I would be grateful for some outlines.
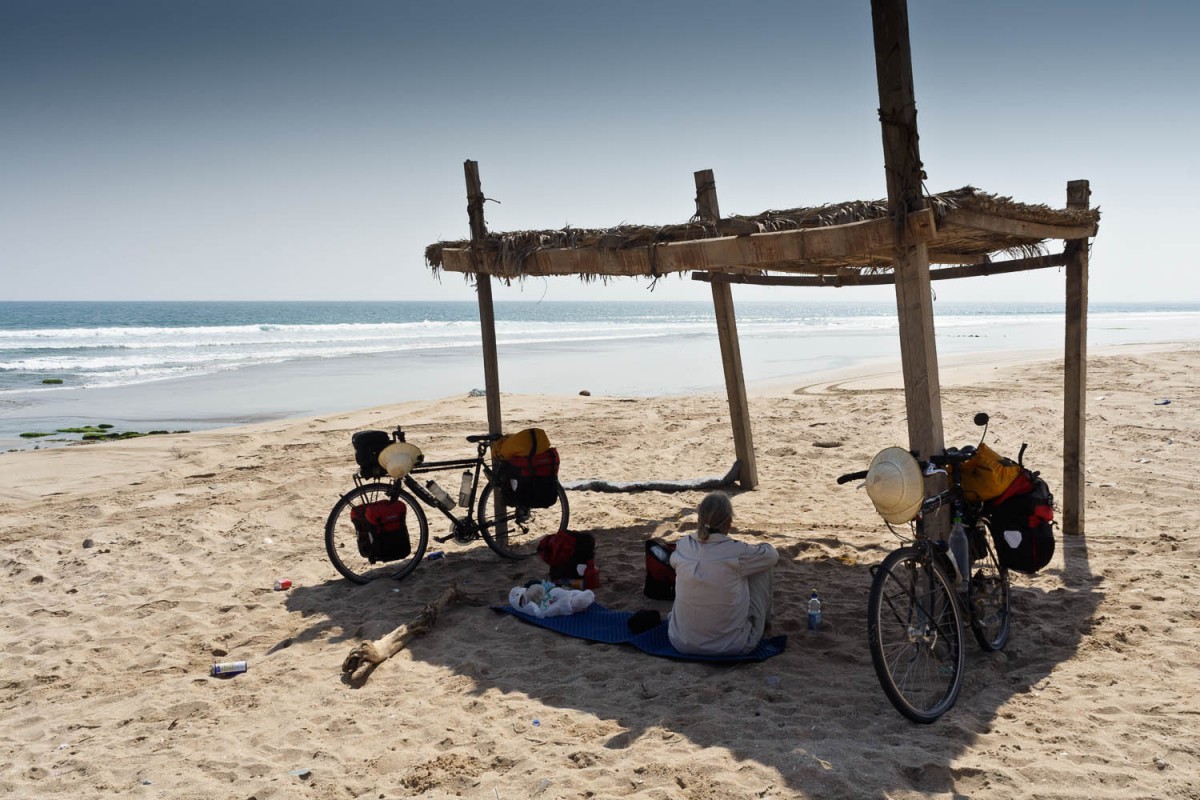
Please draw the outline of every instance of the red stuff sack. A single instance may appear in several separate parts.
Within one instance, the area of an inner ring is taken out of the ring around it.
[[[408,557],[412,549],[406,524],[406,505],[400,501],[382,500],[353,507],[350,516],[356,530],[358,549],[361,555],[372,563],[398,560]]]

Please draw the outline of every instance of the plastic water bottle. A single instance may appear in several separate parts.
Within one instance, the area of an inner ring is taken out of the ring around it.
[[[448,508],[453,508],[456,504],[454,499],[441,487],[434,480],[429,480],[425,487],[437,500]]]
[[[808,629],[811,631],[819,630],[821,622],[821,602],[815,589],[814,589],[811,594],[808,604]]]
[[[955,517],[951,529],[949,540],[950,559],[956,572],[955,578],[957,587],[960,591],[965,590],[966,579],[969,572],[969,541],[960,517]]]
[[[463,471],[458,496],[458,504],[462,507],[467,507],[469,503],[473,479],[473,473],[469,470]]]

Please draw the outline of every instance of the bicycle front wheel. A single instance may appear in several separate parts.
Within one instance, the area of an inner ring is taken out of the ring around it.
[[[481,492],[478,508],[478,520],[481,534],[490,548],[502,557],[513,559],[524,559],[536,553],[538,543],[542,537],[566,529],[569,521],[569,508],[566,494],[561,485],[557,485],[557,497],[554,504],[545,508],[533,508],[522,506],[507,506],[501,500],[499,517],[493,499],[493,485],[489,484]]]
[[[422,508],[412,496],[398,487],[383,483],[373,483],[360,486],[346,493],[333,507],[325,525],[325,543],[328,557],[335,568],[346,578],[354,583],[365,584],[380,578],[402,579],[414,570],[425,553],[428,541],[428,524]],[[351,518],[354,509],[379,500],[401,500],[407,506],[406,523],[409,540],[409,552],[406,557],[393,560],[372,562],[360,549],[357,530]]]
[[[986,530],[979,528],[976,532],[976,540],[973,553],[977,558],[972,565],[973,573],[969,582],[968,606],[972,631],[981,648],[988,652],[1001,650],[1008,642],[1010,627],[1010,583],[1008,570],[999,564],[996,553],[989,540],[990,536]]]
[[[926,553],[916,547],[905,547],[892,552],[875,571],[868,602],[868,635],[873,664],[885,694],[900,713],[917,723],[932,723],[953,706],[960,691],[965,663],[962,620],[952,586],[940,568],[929,560]]]

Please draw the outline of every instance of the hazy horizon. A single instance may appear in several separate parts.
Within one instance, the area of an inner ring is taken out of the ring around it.
[[[693,171],[714,169],[722,212],[740,214],[885,196],[869,3],[552,3],[236,2],[172,3],[135,0],[53,2],[0,3],[0,268],[5,276],[1,300],[471,300],[475,291],[458,275],[433,276],[422,260],[426,244],[468,237],[462,162],[478,160],[491,231],[684,222],[693,212]],[[1089,290],[1092,302],[1195,302],[1200,290],[1185,237],[1195,203],[1198,53],[1191,41],[1200,9],[1170,2],[968,4],[931,0],[910,3],[916,101],[929,192],[971,185],[1024,202],[1063,207],[1067,181],[1088,178],[1103,219],[1092,250]],[[497,300],[703,300],[708,285],[670,278],[585,283],[575,278],[534,279],[494,289]],[[1062,297],[1062,270],[936,283],[940,300],[1057,301]],[[788,290],[736,286],[734,299],[863,302],[893,299],[891,287]]]

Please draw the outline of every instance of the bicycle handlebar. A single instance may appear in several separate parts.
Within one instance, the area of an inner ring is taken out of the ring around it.
[[[840,485],[855,480],[863,479],[867,476],[868,472],[867,470],[851,473],[840,476],[836,479],[836,483]]]
[[[935,455],[928,461],[936,466],[942,467],[960,464],[972,458],[976,453],[976,447],[969,445],[959,448],[947,448],[945,452],[939,455]]]

